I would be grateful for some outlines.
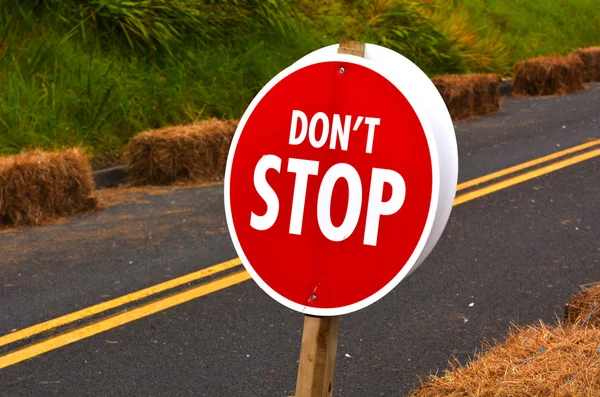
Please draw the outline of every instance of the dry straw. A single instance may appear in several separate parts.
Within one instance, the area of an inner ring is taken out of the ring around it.
[[[600,328],[600,283],[588,287],[580,293],[573,296],[565,306],[565,319],[567,323],[577,325],[596,327]]]
[[[94,194],[94,186],[91,170],[86,156],[76,149],[72,149],[61,152],[45,152],[38,150],[9,157],[0,157],[0,224],[12,226],[44,224],[56,218],[95,209],[99,206]]]
[[[583,63],[583,82],[600,82],[600,47],[589,47],[591,48],[580,49],[576,50],[573,54],[579,58]]]
[[[438,90],[442,96],[449,110],[453,120],[459,120],[466,119],[471,117],[495,112],[499,110],[499,77],[489,74],[473,74],[471,75],[445,75],[436,77],[432,79]]]
[[[539,397],[543,396],[562,397],[591,397],[600,395],[600,329],[580,326],[566,327],[562,326],[550,327],[542,323],[540,325],[513,329],[504,344],[487,348],[476,356],[473,361],[464,366],[456,364],[441,377],[431,375],[410,397]]]
[[[125,149],[125,158],[128,164],[128,173],[134,186],[147,184],[162,185],[181,180],[205,182],[218,180],[223,178],[229,147],[238,123],[237,121],[223,121],[212,119],[195,124],[184,126],[167,127],[138,134],[131,141]]]
[[[583,81],[583,63],[580,58],[574,55],[567,56],[551,56],[535,58],[515,64],[515,75],[513,88],[515,95],[543,96],[544,95],[560,95],[584,90]]]

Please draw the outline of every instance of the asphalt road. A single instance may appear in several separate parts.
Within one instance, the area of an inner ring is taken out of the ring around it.
[[[600,156],[471,201],[455,208],[443,237],[423,265],[385,298],[362,311],[342,317],[336,373],[335,396],[406,395],[415,385],[420,377],[444,367],[453,354],[463,361],[486,339],[503,338],[511,322],[534,323],[540,318],[551,323],[578,285],[600,280],[600,227],[598,211]],[[293,394],[303,317],[275,303],[251,281],[241,283],[0,370],[0,396],[285,396]],[[0,331],[1,335],[228,260],[236,256],[227,232],[222,203],[222,185],[200,188],[163,190],[157,194],[135,194],[132,202],[80,217],[63,224],[0,233]],[[583,93],[555,98],[506,100],[501,113],[457,125],[461,182],[600,137],[600,84],[595,84]],[[21,346],[17,343],[0,349],[0,356]]]

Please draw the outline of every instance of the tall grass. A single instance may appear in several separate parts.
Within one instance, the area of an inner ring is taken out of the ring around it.
[[[505,71],[509,69],[515,44],[509,35],[501,41],[499,31],[512,31],[510,24],[503,28],[499,25],[507,16],[499,17],[500,3],[496,3],[497,9],[480,9],[474,0],[324,0],[29,0],[2,0],[0,4],[0,154],[13,153],[34,147],[57,148],[76,145],[85,147],[94,155],[120,149],[135,132],[166,125],[188,123],[210,117],[238,118],[257,91],[275,74],[312,50],[348,38],[382,44],[402,53],[431,74],[477,71]],[[484,22],[473,22],[474,11],[490,15]],[[591,4],[594,0],[580,0]]]
[[[504,67],[498,64],[498,71],[509,71],[515,62],[541,55],[568,54],[577,48],[600,45],[600,2],[596,0],[436,0],[429,0],[441,10],[440,15],[444,17],[437,21],[452,24],[452,19],[463,20],[466,28],[476,33],[480,39],[487,37],[493,41],[498,40],[508,52],[509,64]]]
[[[447,73],[466,71],[468,67],[465,63],[465,59],[454,45],[453,41],[437,28],[435,24],[423,11],[428,9],[419,1],[359,0],[315,2],[305,0],[301,2],[304,14],[308,15],[320,31],[326,32],[329,37],[352,39],[380,44],[390,48],[406,56],[430,74]]]
[[[145,129],[171,124],[187,123],[213,116],[224,118],[238,117],[257,90],[277,72],[321,44],[310,37],[300,37],[292,9],[287,9],[284,2],[274,0],[257,5],[249,1],[214,2],[126,1],[90,1],[42,0],[25,6],[16,1],[0,3],[0,88],[0,153],[11,153],[37,146],[47,148],[82,145],[97,153],[119,149],[132,134]]]

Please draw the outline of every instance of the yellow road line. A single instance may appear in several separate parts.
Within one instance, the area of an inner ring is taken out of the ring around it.
[[[470,201],[474,199],[523,182],[558,170],[577,163],[596,157],[600,155],[600,149],[596,149],[573,157],[565,160],[559,161],[541,168],[523,174],[472,192],[456,197],[454,202],[454,206]]]
[[[235,273],[175,295],[161,299],[130,311],[117,315],[60,335],[9,354],[0,357],[0,369],[16,364],[20,362],[92,336],[123,325],[136,320],[167,309],[211,293],[234,285],[250,279],[250,275],[245,271]]]
[[[20,362],[72,343],[150,315],[155,313],[245,281],[252,277],[245,271],[241,271],[206,284],[153,302],[141,307],[114,316],[43,341],[4,356],[0,357],[0,369]],[[123,304],[140,298],[151,294],[143,295],[144,291],[160,291],[237,266],[242,262],[237,258],[173,280],[80,311],[1,337],[0,341],[20,333],[28,336],[53,328],[52,324],[62,325]],[[600,156],[600,148],[549,165],[457,197],[454,202],[454,206],[470,201],[474,199],[537,177],[595,157]],[[107,305],[103,310],[102,305]]]
[[[564,150],[517,165],[462,183],[457,186],[457,191],[460,191],[509,174],[555,159],[583,150],[590,147],[595,146],[600,144],[600,139],[599,139]]]
[[[204,278],[219,272],[241,265],[240,259],[236,258],[168,281],[122,296],[60,317],[35,325],[20,330],[1,337],[0,338],[0,347],[8,344],[72,322],[77,321],[113,308],[145,298],[149,296],[169,289],[174,288],[199,279]]]

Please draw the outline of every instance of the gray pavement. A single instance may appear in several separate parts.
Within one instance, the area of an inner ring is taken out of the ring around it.
[[[551,322],[578,285],[600,280],[600,237],[597,205],[600,159],[596,158],[477,199],[454,208],[447,230],[427,261],[387,297],[362,311],[342,317],[335,387],[335,396],[406,395],[424,374],[444,368],[452,354],[464,361],[485,339],[505,336],[510,322],[533,323],[539,318]],[[284,396],[293,394],[303,316],[281,307],[249,281],[0,370],[0,396]],[[236,257],[226,229],[220,185],[210,187],[166,190],[159,194],[137,195],[136,201],[73,219],[64,224],[0,233],[0,335]],[[583,93],[554,98],[506,100],[501,113],[457,125],[461,182],[600,137],[600,84]]]

